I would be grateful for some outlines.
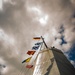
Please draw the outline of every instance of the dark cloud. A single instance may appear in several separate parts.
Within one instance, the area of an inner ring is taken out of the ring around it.
[[[12,75],[10,72],[14,74],[13,71],[16,70],[16,73],[19,73],[21,70],[22,65],[21,62],[22,59],[27,57],[27,55],[25,55],[27,51],[27,50],[31,48],[33,41],[32,43],[32,38],[33,36],[42,35],[44,36],[46,41],[49,47],[51,44],[51,46],[55,45],[56,47],[61,49],[65,51],[67,51],[72,45],[74,41],[75,43],[75,34],[74,36],[75,28],[75,21],[74,14],[75,10],[74,1],[72,0],[37,0],[39,1],[33,0],[15,0],[17,1],[13,0],[11,3],[10,0],[9,0],[7,2],[3,3],[3,11],[0,10],[0,30],[2,29],[4,33],[4,35],[8,36],[8,40],[12,38],[13,38],[15,42],[14,42],[12,46],[11,40],[8,44],[6,41],[8,41],[0,38],[0,56],[4,58],[4,59],[11,67],[12,68],[11,71],[8,71],[8,74]],[[64,39],[67,43],[67,44],[60,45],[63,41],[63,39],[60,38],[63,36],[64,36]],[[44,25],[43,21],[45,21],[45,17],[48,16],[46,19],[48,18],[48,20]],[[1,30],[0,33],[1,35]],[[23,72],[24,74],[24,69]],[[43,22],[40,22],[41,21]]]

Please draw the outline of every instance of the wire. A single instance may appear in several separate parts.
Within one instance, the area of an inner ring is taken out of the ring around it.
[[[16,75],[21,75],[22,73],[22,69],[23,71],[24,67],[23,65],[20,71],[19,74]]]

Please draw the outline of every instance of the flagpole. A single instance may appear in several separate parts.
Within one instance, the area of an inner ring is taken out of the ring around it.
[[[48,50],[48,47],[45,42],[43,37],[41,35],[40,39],[41,38],[43,42],[41,45],[40,50],[41,52],[42,45],[43,45],[43,43]],[[38,75],[39,72],[37,68],[39,68],[35,66],[35,68],[33,74],[34,75]],[[39,52],[36,58],[38,60],[39,60],[39,54],[40,52]],[[37,64],[37,62],[39,61],[36,61],[36,66]],[[42,51],[43,51],[43,50],[42,49]]]
[[[41,35],[41,39],[42,39],[44,44],[47,49],[48,47],[45,42],[43,37]]]

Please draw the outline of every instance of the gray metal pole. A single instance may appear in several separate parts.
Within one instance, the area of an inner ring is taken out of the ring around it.
[[[41,35],[41,39],[42,39],[44,44],[47,49],[48,47],[45,42],[43,37]]]

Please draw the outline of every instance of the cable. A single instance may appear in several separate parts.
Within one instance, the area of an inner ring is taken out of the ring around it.
[[[24,67],[23,65],[20,71],[19,74],[16,75],[21,75],[22,73],[22,69],[23,71]]]

